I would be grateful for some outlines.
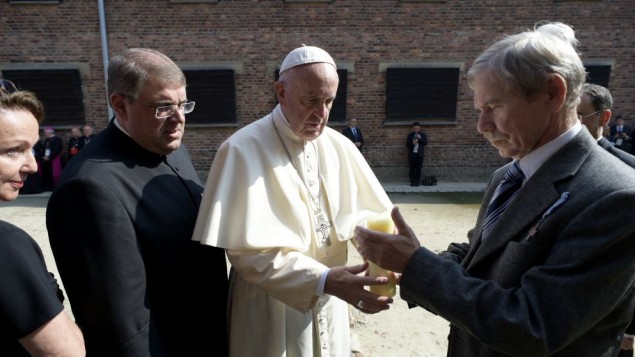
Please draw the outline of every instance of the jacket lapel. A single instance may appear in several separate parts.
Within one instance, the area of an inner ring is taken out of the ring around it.
[[[481,242],[482,222],[478,222],[479,230],[477,235],[478,239],[474,240],[464,264],[469,269],[496,253],[511,241],[520,241],[525,240],[532,234],[532,230],[544,214],[561,199],[563,193],[559,187],[558,183],[574,176],[592,149],[599,146],[583,128],[573,139],[547,160],[529,180],[525,182],[523,186],[492,229],[490,236],[485,242]],[[485,197],[489,199],[495,187],[503,178],[507,165],[495,172],[496,177],[492,181]]]

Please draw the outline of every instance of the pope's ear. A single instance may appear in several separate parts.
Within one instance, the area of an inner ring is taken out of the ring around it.
[[[274,91],[278,101],[282,104],[284,104],[286,100],[285,94],[285,89],[284,84],[278,81],[274,83]]]

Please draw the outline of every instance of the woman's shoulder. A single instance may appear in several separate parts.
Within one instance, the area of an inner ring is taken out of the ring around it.
[[[18,256],[24,256],[25,252],[29,252],[33,251],[36,252],[41,251],[34,239],[25,231],[23,229],[8,222],[0,220],[0,256],[1,254],[0,261],[13,259]]]

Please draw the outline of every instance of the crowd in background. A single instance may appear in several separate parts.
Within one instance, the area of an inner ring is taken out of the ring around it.
[[[52,127],[44,127],[40,139],[33,148],[33,152],[38,164],[38,171],[29,175],[24,187],[21,191],[22,194],[31,194],[45,192],[52,192],[58,184],[60,180],[62,171],[68,162],[94,138],[93,127],[89,125],[85,125],[81,128],[77,127],[73,127],[69,130],[70,136],[65,144],[63,140]]]

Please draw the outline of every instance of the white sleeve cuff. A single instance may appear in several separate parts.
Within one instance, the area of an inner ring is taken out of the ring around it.
[[[326,278],[330,269],[331,268],[327,268],[322,274],[320,277],[320,279],[318,285],[316,289],[316,294],[317,296],[321,296],[324,295],[324,289]]]

